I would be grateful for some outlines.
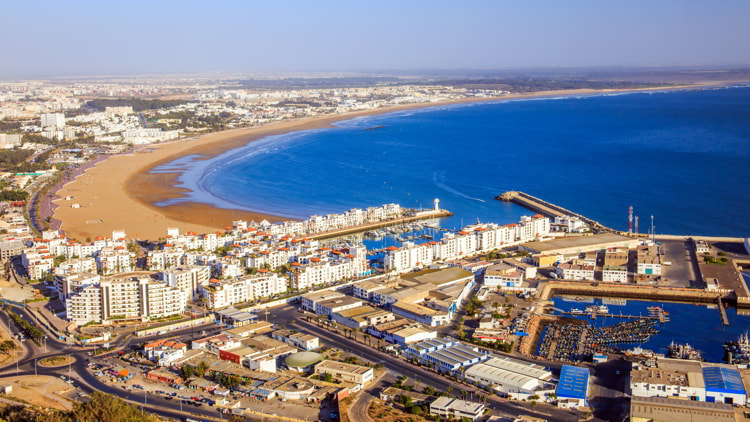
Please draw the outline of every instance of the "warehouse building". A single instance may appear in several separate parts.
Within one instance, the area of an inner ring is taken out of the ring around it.
[[[744,406],[746,402],[746,393],[741,375],[737,369],[726,366],[705,366],[703,369],[703,376],[705,387],[706,402],[713,402]]]
[[[512,394],[518,398],[526,398],[531,395],[538,394],[546,390],[554,392],[553,374],[545,368],[535,364],[530,364],[516,359],[495,357],[472,366],[465,371],[464,377],[474,383],[483,387],[489,387],[499,393],[507,395]]]
[[[587,400],[589,392],[589,370],[585,368],[568,365],[563,365],[561,370],[560,379],[556,391],[558,407],[567,408],[587,407]]]
[[[603,250],[616,247],[631,248],[635,248],[640,242],[640,240],[614,234],[597,234],[599,235],[586,236],[565,237],[547,241],[529,242],[519,246],[534,255],[562,255],[566,256],[575,255],[585,252]]]
[[[473,365],[487,359],[489,355],[480,350],[476,347],[470,347],[461,343],[446,339],[435,338],[437,339],[427,340],[408,347],[406,352],[408,356],[416,357],[424,366],[434,366],[438,371],[449,373],[454,373],[465,367]]]

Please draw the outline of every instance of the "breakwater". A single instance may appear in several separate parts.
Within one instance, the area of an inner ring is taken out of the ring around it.
[[[520,191],[508,191],[495,197],[496,200],[500,200],[508,202],[512,202],[552,218],[565,216],[576,217],[590,226],[595,233],[611,232],[612,233],[620,233],[611,228],[605,226],[594,220],[555,204],[545,201],[541,199]]]
[[[600,297],[610,297],[659,301],[667,301],[716,304],[720,298],[729,301],[735,301],[733,290],[719,289],[710,291],[701,289],[642,286],[599,283],[592,285],[593,283],[556,281],[544,284],[541,289],[540,299],[545,301],[556,295],[580,295]]]
[[[423,220],[449,217],[453,215],[450,211],[444,210],[436,210],[432,211],[424,211],[412,216],[397,218],[385,221],[381,221],[336,229],[323,232],[306,235],[305,238],[314,239],[324,239],[348,235],[389,226],[396,226],[406,224],[412,222]]]

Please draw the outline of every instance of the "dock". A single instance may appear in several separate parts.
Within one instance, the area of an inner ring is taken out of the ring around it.
[[[726,310],[723,304],[722,298],[720,296],[718,299],[718,305],[720,312],[721,318],[724,326],[729,326],[729,322]]]
[[[607,232],[616,233],[620,232],[603,225],[597,221],[591,219],[560,206],[541,199],[520,191],[507,191],[495,197],[495,199],[507,202],[512,202],[531,210],[552,218],[565,216],[576,217],[591,227],[595,233]]]

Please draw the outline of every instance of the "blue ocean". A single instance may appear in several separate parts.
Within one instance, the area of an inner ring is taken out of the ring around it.
[[[656,233],[750,237],[750,86],[683,91],[636,93],[500,101],[432,108],[352,119],[329,129],[313,130],[266,138],[207,160],[188,156],[153,171],[184,170],[179,183],[193,192],[186,197],[165,202],[196,201],[296,218],[394,202],[411,207],[431,207],[434,197],[456,215],[440,223],[451,228],[478,221],[504,223],[514,222],[528,210],[492,199],[506,190],[521,190],[587,216],[618,229],[627,230],[627,206],[632,205],[641,219],[643,233],[653,214]]]

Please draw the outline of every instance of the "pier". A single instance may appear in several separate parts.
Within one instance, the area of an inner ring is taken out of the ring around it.
[[[438,218],[451,217],[453,213],[446,210],[429,210],[416,213],[415,215],[383,221],[381,221],[336,229],[323,232],[305,235],[306,239],[318,239],[316,240],[338,237],[353,234],[384,227],[401,225],[417,221]]]
[[[621,314],[605,313],[594,310],[591,312],[576,313],[561,311],[559,312],[563,315],[578,316],[587,316],[591,319],[595,320],[600,317],[603,318],[620,318],[625,319],[648,320],[653,320],[658,321],[661,323],[669,322],[669,318],[665,314],[661,308],[661,310],[657,312],[651,313],[648,315],[635,315]]]
[[[729,326],[729,322],[727,314],[721,297],[719,297],[718,300],[718,305],[720,312],[721,318],[724,326]]]
[[[495,199],[507,202],[512,202],[551,218],[566,216],[576,217],[590,226],[593,232],[598,233],[605,232],[618,233],[620,232],[603,225],[596,221],[557,205],[548,202],[541,199],[520,191],[508,191],[495,197]]]

